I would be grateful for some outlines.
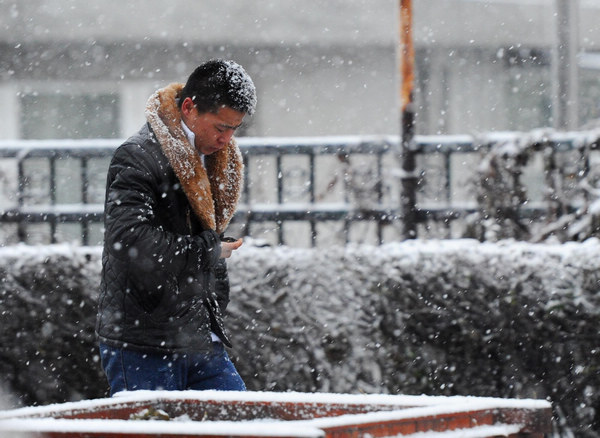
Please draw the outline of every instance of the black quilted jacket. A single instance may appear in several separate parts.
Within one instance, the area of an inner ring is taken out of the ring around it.
[[[220,239],[215,231],[203,229],[190,209],[190,205],[173,170],[148,125],[116,150],[108,172],[105,207],[105,240],[102,261],[103,266],[96,329],[99,341],[113,346],[162,351],[207,351],[211,344],[211,331],[218,335],[226,345],[231,346],[223,325],[221,316],[229,300],[229,283],[225,260],[220,258]]]

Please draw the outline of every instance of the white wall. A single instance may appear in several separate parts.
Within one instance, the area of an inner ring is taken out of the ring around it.
[[[4,83],[0,82],[0,104],[2,117],[0,117],[0,139],[13,139],[19,137],[19,121],[20,113],[17,93],[19,88],[15,83],[8,82]]]
[[[255,0],[248,2],[233,0],[173,1],[147,0],[82,2],[75,0],[0,1],[0,60],[14,72],[0,71],[1,139],[19,136],[19,114],[15,94],[27,83],[65,87],[70,83],[103,83],[120,95],[120,134],[125,137],[138,128],[143,119],[144,102],[155,87],[174,81],[183,81],[196,64],[212,56],[234,57],[250,71],[258,87],[259,107],[247,135],[263,135],[394,134],[399,132],[397,61],[398,0]],[[506,74],[493,59],[494,52],[507,47],[531,47],[549,50],[554,40],[554,0],[421,0],[413,2],[415,46],[430,49],[430,80],[417,115],[423,133],[470,133],[491,129],[510,129],[506,114],[510,111],[505,96]],[[581,47],[590,52],[600,47],[600,1],[581,0]],[[475,58],[478,49],[485,51],[480,59]],[[457,49],[466,56],[451,56]]]

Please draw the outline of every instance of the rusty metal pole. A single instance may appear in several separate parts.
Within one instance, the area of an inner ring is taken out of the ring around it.
[[[403,238],[408,239],[417,238],[417,221],[416,196],[417,187],[416,164],[416,154],[414,148],[415,122],[415,113],[413,101],[414,87],[414,50],[412,26],[412,0],[399,0],[400,4],[399,48],[400,78],[401,130],[400,161],[402,173],[401,180],[400,204],[403,223]]]

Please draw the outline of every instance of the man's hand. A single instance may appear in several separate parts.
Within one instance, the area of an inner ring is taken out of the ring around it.
[[[232,252],[236,250],[241,246],[243,242],[243,238],[240,238],[232,242],[226,241],[222,241],[221,244],[221,258],[229,258],[232,254]]]

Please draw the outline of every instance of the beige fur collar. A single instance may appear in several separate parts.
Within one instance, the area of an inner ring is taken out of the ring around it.
[[[204,227],[221,233],[225,231],[234,213],[241,194],[243,179],[243,162],[241,153],[234,139],[222,150],[205,157],[206,170],[194,146],[190,144],[181,126],[181,115],[176,100],[183,88],[183,84],[174,83],[154,93],[149,99],[146,106],[146,117],[164,152],[174,170],[195,213]]]

